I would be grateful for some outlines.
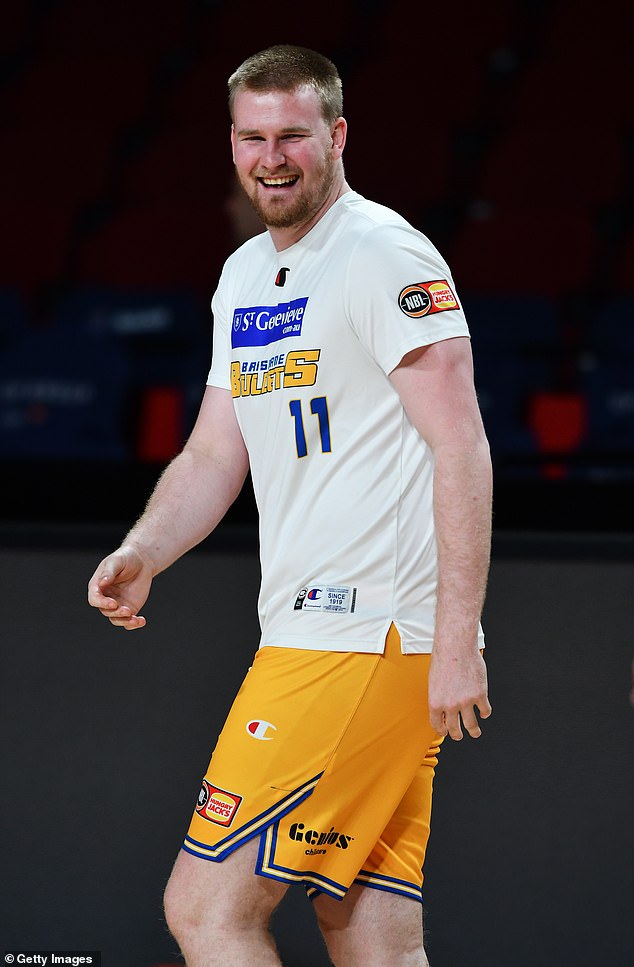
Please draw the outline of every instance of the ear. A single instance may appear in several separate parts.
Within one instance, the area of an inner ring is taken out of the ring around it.
[[[235,165],[235,129],[233,123],[231,126],[231,143],[232,155],[232,159]]]
[[[333,159],[338,160],[342,156],[346,141],[347,135],[347,122],[343,117],[339,117],[336,121],[332,131],[332,143]]]

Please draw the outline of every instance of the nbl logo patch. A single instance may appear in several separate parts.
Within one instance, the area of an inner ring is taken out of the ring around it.
[[[405,314],[412,318],[418,318],[444,311],[460,308],[458,301],[449,284],[445,279],[428,282],[411,284],[403,288],[399,294],[398,303],[401,310]]]

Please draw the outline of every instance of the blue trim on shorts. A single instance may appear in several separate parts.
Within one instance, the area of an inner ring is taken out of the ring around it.
[[[422,903],[422,887],[409,881],[362,869],[357,875],[354,882],[367,887],[404,896]],[[372,882],[369,878],[382,881],[381,883]],[[403,889],[398,887],[408,887],[409,889]]]
[[[359,878],[355,878],[354,882],[362,886],[406,897],[422,904],[422,888],[415,884],[396,878],[376,873],[371,873],[362,870],[360,872],[379,880],[384,880],[383,884],[369,882]],[[305,884],[306,894],[309,900],[313,901],[317,899],[323,892],[316,886],[312,884]],[[400,884],[411,888],[410,892],[400,888],[395,884]]]
[[[274,862],[279,826],[278,821],[261,833],[259,850],[255,870],[256,874],[279,881],[290,884],[304,883],[306,889],[313,888],[318,892],[323,892],[335,899],[342,900],[348,887],[311,870],[296,870],[278,865]],[[269,851],[270,855],[267,860],[266,854],[267,850],[266,839],[270,832],[272,840]],[[264,868],[265,862],[267,866],[266,872]],[[319,885],[314,886],[313,880]]]
[[[316,784],[324,772],[317,775],[243,825],[214,844],[202,843],[187,835],[182,846],[183,850],[199,858],[214,862],[220,862],[246,842],[258,835],[263,835],[273,822],[277,822],[310,796],[314,790]],[[267,817],[274,812],[275,816],[267,823]],[[223,849],[223,845],[228,842],[231,844]],[[212,850],[216,855],[206,855]],[[206,852],[196,851],[196,847]],[[292,800],[287,806],[283,805]],[[229,842],[237,839],[237,842]]]

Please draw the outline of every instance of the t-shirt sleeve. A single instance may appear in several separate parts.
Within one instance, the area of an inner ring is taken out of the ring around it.
[[[350,324],[363,345],[386,374],[390,373],[409,351],[446,339],[470,334],[447,263],[428,239],[406,224],[380,224],[365,232],[351,253],[346,284],[346,310]]]
[[[207,380],[207,385],[215,386],[224,389],[230,389],[230,353],[228,323],[223,295],[223,277],[222,277],[212,299],[211,305],[213,320],[212,361],[210,371]]]

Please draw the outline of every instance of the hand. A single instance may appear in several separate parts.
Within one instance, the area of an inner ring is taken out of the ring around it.
[[[132,545],[126,545],[105,558],[98,566],[88,585],[88,601],[91,606],[96,608],[116,626],[123,627],[127,630],[134,630],[145,626],[147,620],[138,612],[148,598],[153,576],[153,571],[150,563]]]
[[[457,656],[453,653],[447,653],[440,651],[433,651],[429,677],[429,705],[431,726],[441,735],[448,736],[457,741],[463,738],[461,722],[472,738],[479,738],[481,731],[475,711],[477,707],[481,718],[488,718],[492,711],[488,698],[487,674],[485,662],[479,651],[466,655]]]

